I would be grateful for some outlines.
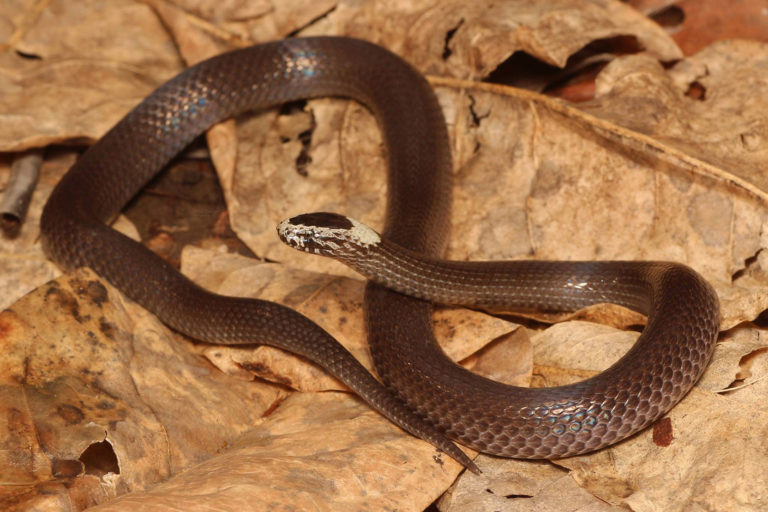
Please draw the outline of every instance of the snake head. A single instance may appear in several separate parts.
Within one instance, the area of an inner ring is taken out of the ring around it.
[[[380,236],[371,228],[353,219],[342,215],[325,212],[304,214],[282,221],[277,228],[278,234],[281,240],[288,245],[298,250],[342,260],[353,258],[366,253],[381,242]]]

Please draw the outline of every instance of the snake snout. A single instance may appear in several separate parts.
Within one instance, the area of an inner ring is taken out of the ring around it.
[[[293,248],[307,252],[340,259],[366,252],[370,248],[380,243],[381,239],[375,231],[367,226],[353,219],[338,214],[325,212],[312,213],[299,215],[283,221],[277,226],[278,234],[282,241]]]
[[[291,247],[298,250],[311,253],[318,253],[315,241],[315,234],[312,229],[300,224],[293,223],[293,219],[288,219],[279,223],[277,227],[278,235],[282,242]]]

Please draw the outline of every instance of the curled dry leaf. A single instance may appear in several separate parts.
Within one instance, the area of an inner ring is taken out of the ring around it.
[[[660,27],[621,2],[606,0],[559,0],[543,2],[533,2],[526,0],[508,0],[504,2],[467,2],[460,0],[422,0],[417,2],[400,0],[357,3],[342,3],[317,26],[308,28],[309,33],[332,30],[371,40],[389,48],[404,56],[421,70],[432,75],[477,79],[484,78],[516,51],[523,51],[547,63],[562,67],[572,55],[594,41],[619,36],[632,36],[650,53],[664,61],[681,57],[680,50]],[[401,27],[410,27],[406,32]]]
[[[434,450],[427,444],[401,435],[399,429],[388,423],[352,397],[336,393],[292,395],[268,421],[250,431],[224,453],[190,469],[148,491],[128,494],[95,509],[101,511],[165,510],[171,508],[179,510],[264,510],[273,507],[278,510],[328,510],[348,512],[390,510],[417,512],[425,509],[455,477],[455,471],[449,471],[433,460]],[[360,437],[350,445],[350,434]],[[447,466],[457,464],[443,460]],[[400,483],[393,488],[392,481]]]
[[[0,362],[2,381],[2,417],[10,419],[3,426],[0,472],[4,483],[24,487],[26,506],[46,506],[70,499],[91,504],[136,489],[142,489],[216,453],[261,419],[261,414],[285,393],[272,386],[257,387],[214,371],[153,317],[133,304],[123,303],[120,293],[100,281],[92,272],[84,270],[52,281],[29,294],[0,316],[3,356]],[[50,479],[68,478],[80,481],[76,489],[46,490]],[[89,448],[102,444],[100,456],[88,458]]]

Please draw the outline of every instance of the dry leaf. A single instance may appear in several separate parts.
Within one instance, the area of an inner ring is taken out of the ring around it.
[[[224,453],[192,468],[147,492],[128,494],[94,510],[105,511],[162,510],[173,508],[181,510],[267,510],[377,511],[382,510],[422,511],[439,495],[438,489],[450,484],[455,475],[434,462],[429,455],[435,451],[427,444],[400,434],[399,430],[353,398],[337,394],[291,396],[265,424],[252,430]],[[360,436],[351,446],[348,441],[350,431]],[[394,480],[400,484],[394,490],[391,484]]]
[[[767,55],[766,46],[745,41],[715,44],[667,69],[658,63],[680,58],[679,50],[660,28],[618,1],[465,3],[461,2],[253,2],[83,1],[45,0],[29,5],[9,1],[0,8],[0,34],[9,38],[0,59],[0,150],[95,139],[152,88],[182,67],[223,48],[298,33],[353,34],[389,47],[431,75],[451,129],[456,166],[451,256],[458,259],[547,258],[578,259],[673,259],[692,265],[715,283],[722,300],[725,333],[711,366],[697,388],[659,424],[657,440],[650,429],[608,450],[556,464],[481,459],[490,481],[468,475],[439,505],[442,510],[533,508],[539,510],[631,508],[635,510],[758,509],[764,501],[765,425],[762,411],[768,350],[760,330],[751,325],[766,308],[765,167]],[[431,447],[400,432],[344,394],[290,395],[266,421],[257,419],[286,389],[247,381],[252,372],[305,389],[338,389],[338,384],[279,353],[232,351],[206,346],[203,351],[225,374],[194,356],[196,351],[105,287],[111,302],[94,302],[94,277],[77,273],[41,288],[2,314],[4,435],[3,472],[5,503],[74,510],[130,490],[152,490],[126,496],[109,507],[179,505],[220,507],[222,502],[263,509],[252,498],[280,485],[274,506],[322,507],[421,510],[449,484],[456,469],[450,460],[442,468],[430,461]],[[258,255],[304,269],[299,274],[277,265],[253,266],[226,255],[204,259],[207,273],[190,270],[209,286],[238,285],[244,274],[263,277],[246,294],[279,297],[308,312],[329,311],[326,328],[359,343],[359,281],[310,274],[309,269],[352,277],[346,269],[284,249],[274,238],[274,224],[290,214],[319,209],[335,210],[381,225],[384,155],[374,118],[356,103],[325,99],[288,113],[267,112],[216,129],[208,138],[227,193],[233,225]],[[515,50],[525,50],[543,61],[560,64],[595,39],[628,35],[637,39],[647,52],[615,60],[598,78],[595,100],[577,107],[525,91],[462,80],[484,78]],[[586,377],[610,364],[636,334],[570,321],[534,337],[535,382],[560,383]],[[35,244],[39,207],[71,155],[56,154],[46,162],[49,169],[20,240],[0,242],[0,284],[20,283],[2,297],[4,307],[55,273]],[[457,322],[468,325],[452,356],[498,376],[497,353],[527,336],[524,331],[496,341],[477,356],[473,352],[511,327],[484,315],[448,310],[435,323],[450,334]],[[90,445],[117,454],[117,464],[96,467],[84,453]],[[327,411],[338,411],[323,429],[307,423]],[[339,433],[359,433],[360,444],[350,448]],[[355,467],[338,474],[346,455],[354,453]],[[385,437],[388,443],[371,443],[365,432]],[[70,309],[42,309],[47,299]],[[527,379],[531,362],[524,356],[522,376]],[[297,136],[308,130],[311,136],[307,145]],[[317,430],[331,434],[320,444]],[[55,311],[71,320],[55,322]],[[0,165],[0,185],[8,172]],[[351,346],[364,359],[363,346]],[[101,367],[111,379],[98,379]],[[725,397],[715,393],[733,385]]]
[[[4,444],[0,469],[4,483],[23,485],[30,498],[26,504],[56,502],[70,493],[65,489],[45,491],[50,478],[82,478],[77,492],[88,496],[87,503],[97,503],[109,497],[149,486],[215,454],[259,420],[263,412],[286,393],[271,386],[256,386],[224,376],[199,359],[151,315],[134,304],[124,304],[119,293],[98,280],[92,272],[81,271],[43,285],[4,312],[0,320],[4,357],[0,360],[3,392]],[[91,461],[87,455],[89,449],[106,441],[101,453]]]
[[[648,429],[627,443],[621,443],[586,462],[582,456],[558,462],[573,470],[572,476],[585,488],[600,498],[612,503],[621,503],[639,512],[658,510],[688,510],[695,508],[714,510],[760,510],[768,483],[764,469],[766,452],[764,443],[768,432],[768,416],[763,411],[752,407],[745,411],[742,403],[729,397],[720,396],[695,389],[667,415],[672,423],[673,438],[669,446],[660,446],[654,442],[653,429]],[[617,498],[615,487],[617,482],[624,482],[626,494]]]
[[[519,461],[494,458],[483,458],[483,475],[474,478],[468,475],[457,482],[438,502],[438,508],[443,512],[458,512],[468,510],[480,512],[557,512],[565,510],[580,512],[600,512],[625,509],[609,505],[580,487],[568,472],[547,461]]]
[[[140,2],[85,0],[75,4],[61,0],[51,0],[27,26],[17,27],[25,32],[14,46],[15,52],[0,53],[0,67],[4,70],[0,85],[4,93],[0,96],[0,118],[3,128],[0,132],[0,151],[11,151],[74,140],[95,141],[127,111],[160,84],[179,72],[182,67],[168,34],[151,10]]]

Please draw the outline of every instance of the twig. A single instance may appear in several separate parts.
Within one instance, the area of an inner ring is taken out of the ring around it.
[[[17,236],[27,212],[30,200],[37,183],[42,162],[43,149],[32,149],[19,154],[13,159],[8,187],[0,201],[0,226],[6,238],[13,238]]]

